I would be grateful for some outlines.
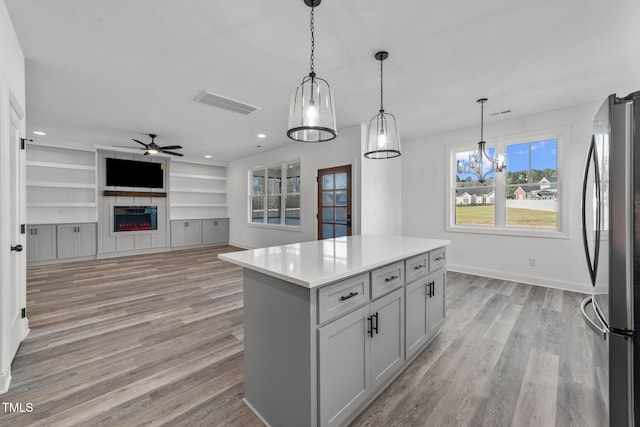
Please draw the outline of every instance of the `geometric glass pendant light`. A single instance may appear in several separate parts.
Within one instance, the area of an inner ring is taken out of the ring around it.
[[[381,51],[374,55],[375,59],[380,61],[380,111],[370,120],[367,131],[366,143],[364,157],[371,159],[387,159],[397,157],[401,155],[400,140],[395,118],[393,115],[384,111],[383,102],[383,61],[388,58],[389,54],[385,51]]]
[[[311,16],[310,20],[311,38],[310,73],[304,77],[300,85],[293,90],[291,98],[287,136],[295,141],[312,143],[328,141],[337,137],[334,102],[332,91],[327,81],[316,76],[314,66],[315,41],[314,36],[314,9],[320,4],[322,0],[304,0],[305,4],[311,8]]]
[[[483,138],[483,109],[484,103],[489,99],[485,98],[481,98],[476,101],[481,104],[481,126],[480,139],[477,151],[469,156],[469,160],[457,160],[457,169],[458,173],[468,173],[476,175],[480,183],[484,183],[488,175],[495,172],[501,172],[506,170],[506,155],[503,153],[497,154],[495,158],[491,157],[486,150],[486,143]]]

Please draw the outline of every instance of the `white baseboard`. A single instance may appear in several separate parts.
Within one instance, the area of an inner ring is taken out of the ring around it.
[[[96,259],[111,258],[128,256],[135,255],[140,255],[156,253],[171,251],[173,249],[169,246],[157,248],[138,249],[121,251],[111,252],[105,252],[97,254]],[[66,260],[58,260],[63,262]]]
[[[447,263],[447,270],[451,271],[492,278],[546,287],[576,292],[586,294],[591,294],[593,290],[592,286],[587,283],[583,283],[560,281],[549,277],[539,276],[534,276],[523,274],[516,274],[508,272],[494,270]]]

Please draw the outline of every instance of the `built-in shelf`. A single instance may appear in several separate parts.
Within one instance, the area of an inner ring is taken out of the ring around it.
[[[92,184],[83,184],[77,183],[57,182],[34,181],[27,181],[27,187],[55,188],[82,189],[94,189],[96,185]]]
[[[173,173],[169,176],[173,177],[184,178],[200,179],[213,180],[220,180],[225,181],[228,179],[225,177],[218,176],[202,175],[198,174],[178,173]]]
[[[192,193],[197,193],[218,194],[226,194],[226,190],[222,189],[209,189],[187,188],[171,188],[171,192]]]
[[[166,198],[168,193],[164,192],[155,192],[133,191],[124,191],[108,190],[104,190],[102,194],[106,197],[113,197],[111,196],[120,197],[157,197]]]
[[[95,207],[98,205],[94,202],[27,202],[27,208],[47,208],[68,207],[72,207],[76,208],[83,207]]]
[[[226,204],[221,204],[201,203],[174,203],[176,204],[172,204],[169,206],[173,208],[176,207],[210,207],[225,208],[229,206]]]
[[[65,169],[82,170],[95,171],[95,166],[84,165],[72,164],[59,163],[38,161],[26,161],[27,166],[48,168]]]

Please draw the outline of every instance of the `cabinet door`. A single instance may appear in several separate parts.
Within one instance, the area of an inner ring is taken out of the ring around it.
[[[76,247],[75,256],[80,257],[92,256],[96,254],[96,231],[95,224],[77,224],[76,241]]]
[[[202,244],[202,224],[201,220],[190,220],[185,222],[185,227],[186,245],[189,246],[198,245]]]
[[[76,236],[76,225],[59,225],[57,228],[57,240],[58,258],[61,259],[72,258],[75,256]]]
[[[371,303],[371,313],[374,332],[371,340],[371,373],[372,389],[375,390],[389,379],[400,367],[404,361],[404,289],[399,289]]]
[[[370,338],[368,333],[369,321],[369,306],[365,306],[318,329],[319,339],[319,364],[320,426],[331,426],[342,425],[346,418],[350,416],[353,410],[366,400],[370,393]]]
[[[445,312],[445,273],[443,272],[438,274],[429,276],[429,282],[433,282],[431,296],[427,300],[428,333],[429,337],[438,331],[444,322]]]
[[[56,225],[44,225],[40,226],[28,226],[27,255],[27,261],[30,262],[42,261],[56,259]]]
[[[229,223],[227,218],[223,218],[219,219],[212,219],[202,220],[202,244],[223,244],[228,242],[229,238],[229,230],[228,225]]]
[[[181,247],[186,245],[186,237],[185,233],[186,229],[185,225],[186,221],[181,220],[171,221],[170,225],[171,227],[171,247]]]
[[[428,297],[427,288],[427,278],[423,278],[405,287],[405,352],[407,360],[426,342],[428,334],[427,323],[427,301]]]

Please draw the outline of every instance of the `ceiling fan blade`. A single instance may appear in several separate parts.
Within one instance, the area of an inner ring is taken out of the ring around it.
[[[182,149],[183,147],[178,145],[175,145],[171,146],[167,146],[159,147],[164,150],[167,149],[171,150],[174,149]]]
[[[142,145],[146,148],[147,146],[148,145],[136,139],[131,139],[134,141]]]
[[[168,154],[178,156],[183,156],[183,154],[169,151],[164,151],[164,150],[161,152]]]

